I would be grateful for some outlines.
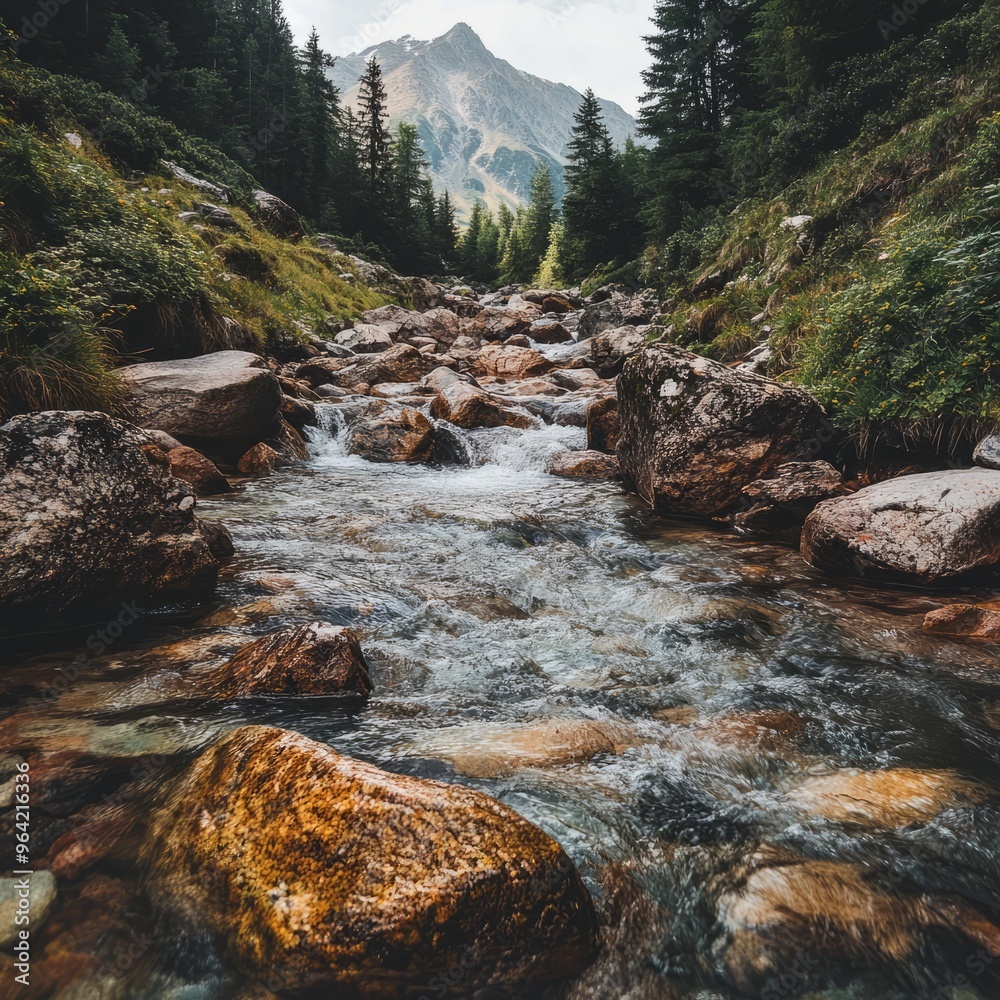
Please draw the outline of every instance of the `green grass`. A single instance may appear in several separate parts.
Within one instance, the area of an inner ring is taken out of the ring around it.
[[[744,203],[732,217],[709,219],[701,230],[680,234],[672,246],[647,256],[647,269],[671,295],[669,322],[673,339],[724,361],[738,357],[754,344],[768,340],[773,350],[772,375],[812,389],[862,455],[884,445],[956,457],[967,456],[978,435],[1000,423],[1000,276],[1000,196],[992,185],[1000,175],[1000,104],[995,86],[960,79],[948,99],[886,140],[862,140],[830,156],[775,197]],[[692,291],[698,280],[721,271],[728,283],[720,293],[701,298]],[[781,224],[793,214],[814,217],[802,234]],[[687,256],[688,270],[679,276],[666,259],[672,254],[675,263]],[[749,323],[770,304],[764,322]]]
[[[242,340],[262,350],[279,338],[306,339],[311,332],[323,333],[327,320],[343,320],[389,301],[387,294],[367,287],[347,257],[321,249],[311,237],[293,243],[275,237],[256,222],[244,197],[251,179],[218,153],[99,90],[9,63],[0,63],[0,91],[12,96],[0,109],[0,417],[40,408],[84,407],[119,412],[123,401],[115,369],[141,350],[144,358],[211,351],[231,345],[234,322],[242,332]],[[235,188],[231,210],[239,232],[183,223],[178,216],[206,198],[202,192],[162,175],[160,156],[180,160],[189,169]],[[95,138],[85,125],[119,115],[113,143],[106,125]],[[77,150],[64,136],[72,130],[84,138]],[[145,174],[132,174],[137,165],[146,165]]]

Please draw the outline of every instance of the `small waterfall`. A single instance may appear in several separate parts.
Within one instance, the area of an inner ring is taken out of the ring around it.
[[[305,428],[305,436],[309,447],[310,457],[314,460],[344,458],[349,457],[346,449],[348,424],[344,414],[338,406],[330,404],[320,404],[315,407],[317,422],[316,426]]]

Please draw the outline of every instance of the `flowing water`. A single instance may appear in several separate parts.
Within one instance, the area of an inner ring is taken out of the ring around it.
[[[184,741],[252,721],[291,728],[385,769],[474,786],[510,805],[560,841],[583,871],[607,926],[605,954],[583,979],[546,994],[559,997],[729,1000],[720,900],[739,885],[761,850],[851,865],[892,899],[962,897],[993,920],[1000,909],[999,836],[995,806],[951,798],[912,821],[822,807],[809,784],[854,771],[958,772],[938,777],[945,784],[971,779],[1000,792],[1000,679],[993,650],[920,635],[921,614],[935,603],[918,594],[836,587],[808,569],[790,549],[753,544],[698,526],[658,521],[615,485],[558,479],[544,473],[549,456],[585,445],[583,430],[559,426],[462,432],[469,468],[377,466],[345,453],[335,407],[324,407],[309,463],[248,484],[234,499],[202,504],[202,514],[224,518],[238,544],[213,626],[259,635],[284,624],[320,619],[356,629],[372,668],[376,693],[363,709],[351,711],[300,698],[179,716]],[[940,926],[918,935],[919,945],[897,962],[879,953],[842,962],[793,935],[772,979],[752,995],[842,998],[989,1000],[1000,995],[990,953],[973,968],[978,943]],[[199,987],[156,988],[149,996],[224,997],[224,974],[215,968]],[[122,717],[154,724],[159,711],[122,706]],[[817,966],[837,985],[808,985]]]

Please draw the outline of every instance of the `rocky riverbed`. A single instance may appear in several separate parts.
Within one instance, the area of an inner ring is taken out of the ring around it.
[[[589,303],[552,291],[477,295],[421,284],[417,312],[390,306],[274,360],[234,352],[131,371],[141,430],[96,414],[20,418],[0,430],[5,668],[1,673],[0,830],[8,843],[19,764],[32,776],[32,863],[38,870],[30,997],[66,1000],[245,1000],[278,996],[472,996],[729,1000],[747,996],[988,1000],[999,993],[1000,676],[990,631],[999,473],[985,467],[913,476],[859,490],[831,462],[829,425],[809,397],[744,371],[655,345],[657,302],[612,288]],[[0,886],[0,974],[13,976],[5,892]]]

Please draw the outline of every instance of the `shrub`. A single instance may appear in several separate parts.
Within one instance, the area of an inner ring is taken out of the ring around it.
[[[0,412],[4,417],[29,410],[64,409],[98,409],[114,412],[122,402],[121,386],[113,370],[113,354],[106,331],[101,330],[87,301],[68,274],[38,267],[9,253],[0,253]]]
[[[813,328],[801,342],[792,375],[812,388],[834,411],[837,422],[855,431],[863,447],[890,430],[912,446],[925,445],[947,452],[966,449],[979,432],[1000,419],[996,387],[1000,364],[1000,197],[994,187],[974,194],[950,225],[932,217],[916,215],[895,225],[890,249],[857,275],[846,290],[815,297]]]

